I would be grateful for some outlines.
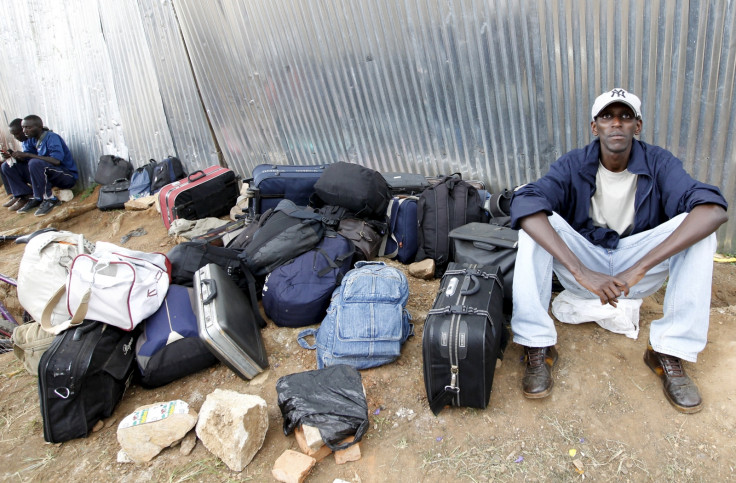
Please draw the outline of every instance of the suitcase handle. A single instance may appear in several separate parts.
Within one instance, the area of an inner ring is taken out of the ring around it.
[[[198,180],[206,176],[206,174],[201,170],[197,170],[190,174],[187,178],[189,182],[193,182]],[[199,175],[195,177],[194,178],[195,175]]]
[[[209,294],[202,302],[203,305],[207,305],[216,297],[217,293],[217,287],[214,279],[202,279],[200,284],[207,286],[209,290]]]
[[[475,294],[479,291],[480,287],[480,282],[477,276],[471,274],[466,280],[473,282],[473,286],[468,288],[469,287],[462,287],[460,294],[464,296],[471,296]]]

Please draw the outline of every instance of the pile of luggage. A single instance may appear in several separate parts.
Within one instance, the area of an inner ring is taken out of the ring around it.
[[[248,206],[231,233],[181,243],[165,254],[138,252],[104,242],[90,243],[80,235],[52,230],[29,239],[19,271],[19,300],[51,339],[37,366],[45,440],[58,442],[87,435],[96,422],[110,415],[134,374],[143,387],[158,387],[221,361],[243,379],[251,379],[269,366],[260,330],[267,325],[259,313],[259,300],[268,318],[280,327],[308,327],[297,335],[300,346],[316,350],[318,370],[344,364],[360,370],[389,363],[400,357],[402,345],[415,333],[407,308],[409,285],[403,272],[378,258],[394,259],[405,265],[431,258],[442,283],[423,327],[424,380],[429,404],[435,415],[448,405],[485,408],[489,400],[496,358],[500,358],[506,343],[516,233],[507,227],[510,192],[488,194],[482,183],[463,180],[459,174],[429,178],[408,173],[381,173],[356,164],[342,162],[316,166],[257,166],[248,180]],[[196,219],[230,211],[240,190],[236,175],[214,167],[162,185],[158,194],[166,227],[176,218]],[[226,198],[210,197],[206,215],[201,208],[201,185],[223,176],[227,178],[215,192],[227,192]]]

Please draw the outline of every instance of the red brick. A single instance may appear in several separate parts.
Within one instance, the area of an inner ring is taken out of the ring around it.
[[[361,459],[360,443],[357,443],[343,450],[335,451],[335,460],[337,464],[344,464],[353,461],[357,461]],[[340,443],[352,442],[354,438],[350,437]]]
[[[272,475],[277,480],[286,483],[301,483],[305,480],[309,473],[316,463],[316,459],[312,457],[293,450],[286,450],[275,462],[272,471]]]
[[[322,444],[318,449],[314,449],[308,445],[302,427],[300,426],[294,430],[296,440],[300,449],[303,453],[316,459],[317,463],[333,452],[323,441]]]

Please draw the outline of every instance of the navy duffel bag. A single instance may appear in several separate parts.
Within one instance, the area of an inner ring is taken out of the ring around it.
[[[171,284],[161,307],[151,316],[142,323],[143,331],[136,343],[136,358],[141,376],[140,382],[143,387],[151,388],[161,386],[215,364],[217,359],[199,337],[196,317],[191,300],[192,289],[179,285]]]

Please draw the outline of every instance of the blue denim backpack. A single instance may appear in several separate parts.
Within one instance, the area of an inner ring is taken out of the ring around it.
[[[398,358],[403,344],[413,332],[410,315],[406,309],[409,293],[408,281],[402,272],[381,262],[359,261],[344,277],[340,286],[335,289],[326,316],[318,329],[308,329],[299,333],[297,340],[302,347],[317,350],[317,364],[319,369],[338,364],[347,364],[360,370],[378,366],[391,362]],[[309,345],[304,338],[315,334],[315,345]]]

